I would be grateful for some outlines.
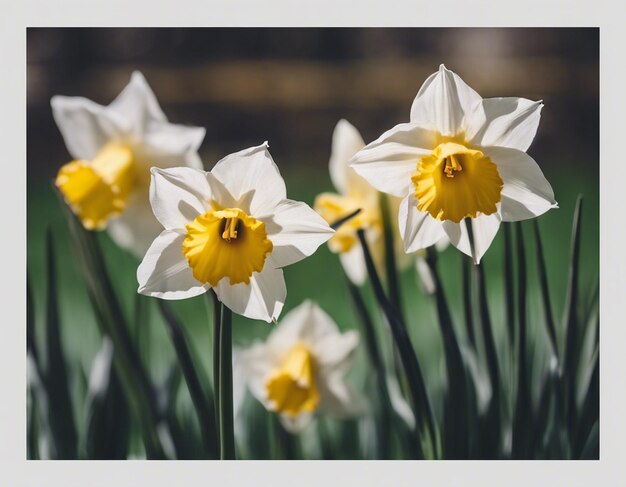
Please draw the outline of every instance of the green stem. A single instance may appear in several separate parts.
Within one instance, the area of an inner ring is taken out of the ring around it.
[[[526,342],[527,338],[526,295],[526,258],[521,225],[518,221],[516,225],[517,240],[516,252],[518,260],[518,294],[517,299],[519,336],[517,342],[518,346],[517,355],[518,366],[517,371],[517,393],[513,431],[513,452],[514,458],[524,458],[527,454],[526,442],[529,417],[529,413],[531,409],[527,364],[527,353]]]
[[[213,385],[215,408],[215,422],[218,426],[220,423],[220,407],[219,396],[220,374],[219,359],[220,361],[220,351],[221,317],[221,304],[215,292],[212,290],[208,293],[211,295],[213,308]],[[220,430],[219,426],[216,433],[218,445],[221,445],[220,438]]]
[[[514,297],[514,286],[512,244],[511,227],[509,223],[503,223],[504,247],[504,260],[503,264],[504,280],[505,310],[506,324],[508,331],[508,336],[510,349],[512,350],[515,342],[515,320]]]
[[[578,195],[573,222],[571,240],[571,249],[566,303],[564,321],[566,329],[566,344],[565,348],[563,385],[565,386],[565,401],[567,424],[569,432],[573,437],[576,420],[576,368],[577,364],[576,355],[578,347],[578,331],[577,321],[578,289],[579,262],[582,206],[582,196]]]
[[[559,357],[555,324],[553,316],[549,290],[543,246],[538,223],[536,219],[533,222],[534,238],[535,242],[537,270],[539,278],[543,303],[545,322],[551,346],[551,350],[557,366],[559,366]]]
[[[484,454],[488,457],[495,458],[499,451],[500,443],[500,430],[501,426],[500,413],[501,380],[498,360],[487,298],[486,281],[482,264],[475,264],[476,271],[479,303],[479,309],[481,320],[481,330],[485,349],[487,365],[492,391],[492,395],[484,427],[485,435],[483,447]],[[475,250],[471,220],[466,218],[465,222],[469,237],[472,256]]]
[[[376,298],[384,313],[391,328],[393,337],[401,359],[408,381],[411,400],[416,421],[419,425],[418,430],[427,437],[431,450],[431,455],[438,456],[436,425],[431,405],[429,400],[419,362],[413,348],[404,323],[395,309],[386,297],[365,238],[364,231],[359,229],[357,234],[363,249],[367,270]]]
[[[219,351],[218,366],[218,378],[219,382],[217,391],[219,423],[220,451],[220,457],[224,460],[235,460],[235,454],[233,404],[232,359],[232,313],[229,308],[220,303],[221,310],[221,314],[219,322],[219,334],[218,347]]]
[[[395,257],[395,248],[393,232],[390,216],[389,202],[387,196],[383,193],[379,193],[379,203],[382,216],[384,244],[385,248],[385,262],[388,285],[388,293],[391,303],[401,316],[403,316],[398,273]]]
[[[472,303],[471,262],[470,260],[463,257],[461,258],[462,274],[463,305],[466,330],[467,336],[473,350],[476,351],[476,343],[474,317]]]
[[[449,459],[456,459],[467,458],[469,445],[468,438],[468,427],[467,414],[470,410],[467,406],[466,373],[460,348],[458,343],[446,297],[436,265],[437,254],[433,247],[428,247],[427,252],[427,261],[435,286],[435,297],[439,321],[440,329],[442,335],[446,365],[448,389],[445,400],[445,413],[446,421],[444,433],[444,449],[445,457]]]
[[[218,444],[215,440],[217,435],[215,424],[215,413],[212,406],[207,397],[202,389],[201,382],[192,358],[190,350],[181,325],[171,310],[167,305],[164,300],[159,300],[158,303],[166,325],[168,334],[174,346],[194,407],[201,429],[202,438],[206,449],[212,458],[219,457]]]

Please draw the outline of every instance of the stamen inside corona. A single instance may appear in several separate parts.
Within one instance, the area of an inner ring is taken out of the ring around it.
[[[187,234],[183,242],[182,251],[191,267],[194,278],[201,282],[216,286],[221,279],[228,277],[231,285],[242,283],[249,284],[253,272],[259,272],[263,269],[266,258],[273,248],[272,242],[268,239],[264,223],[246,214],[243,210],[236,208],[227,208],[209,211],[197,217],[186,226]]]
[[[78,160],[67,163],[59,170],[55,183],[63,195],[66,202],[81,221],[84,227],[90,230],[99,230],[104,228],[109,220],[123,211],[136,181],[133,154],[129,148],[119,145],[111,144],[104,147],[92,161]]]
[[[441,220],[450,220],[457,223],[466,217],[474,218],[480,214],[490,215],[497,211],[496,204],[500,201],[503,183],[496,165],[480,151],[455,142],[446,142],[437,146],[432,153],[419,159],[416,171],[411,178],[414,186],[414,194],[417,201],[417,210],[430,213],[432,217]]]
[[[295,416],[304,412],[311,412],[315,410],[319,402],[319,393],[314,379],[315,367],[314,360],[308,348],[303,344],[296,344],[289,352],[280,366],[271,373],[266,381],[265,386],[268,399],[274,411],[292,416]]]

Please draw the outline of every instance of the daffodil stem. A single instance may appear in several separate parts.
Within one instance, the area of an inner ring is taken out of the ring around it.
[[[405,325],[400,316],[388,300],[385,294],[374,264],[365,236],[363,229],[358,229],[357,234],[363,250],[368,273],[376,298],[384,313],[389,323],[396,346],[399,352],[409,385],[409,389],[415,417],[417,422],[423,424],[418,429],[427,435],[430,443],[432,455],[437,455],[437,436],[435,420],[418,359],[412,346]]]
[[[381,458],[388,459],[389,449],[389,421],[391,404],[386,381],[386,375],[382,358],[377,342],[374,324],[368,312],[364,301],[358,288],[344,275],[345,279],[363,328],[368,355],[376,374],[376,382],[380,392],[382,401],[382,409],[380,413],[378,433],[378,447]]]
[[[573,435],[576,419],[576,369],[577,363],[575,355],[579,345],[577,319],[580,239],[582,208],[582,196],[579,195],[576,202],[571,235],[571,247],[567,294],[563,320],[566,330],[563,379],[567,424],[568,429]]]
[[[220,357],[220,347],[221,317],[221,304],[214,291],[212,290],[208,293],[211,295],[213,314],[213,338],[212,342],[213,348],[213,384],[215,412],[215,424],[220,425],[220,414],[219,410],[220,406],[218,401],[219,395],[220,371],[219,363]],[[220,445],[220,428],[218,427],[216,432],[218,445]]]
[[[518,283],[517,292],[518,325],[517,356],[517,394],[513,426],[513,452],[514,458],[524,458],[527,454],[527,431],[531,406],[528,378],[526,342],[527,338],[526,295],[526,257],[521,224],[516,222],[516,231],[517,279]]]
[[[115,372],[123,385],[125,394],[141,421],[144,444],[149,459],[165,459],[165,454],[158,433],[158,427],[163,418],[157,407],[156,392],[139,356],[138,352],[128,332],[129,329],[116,296],[105,265],[103,256],[95,234],[86,231],[76,217],[65,203],[62,195],[54,188],[65,213],[69,228],[90,300],[94,309],[101,332],[112,339],[115,347],[114,360]]]
[[[388,197],[384,193],[380,193],[379,200],[383,223],[383,231],[385,251],[385,258],[389,298],[392,304],[396,309],[402,318],[403,317],[399,282],[395,254],[393,228],[392,228]]]
[[[501,383],[499,365],[493,333],[487,298],[486,284],[483,266],[479,263],[474,266],[476,270],[481,328],[486,356],[487,365],[492,391],[492,395],[487,414],[485,427],[484,430],[486,434],[484,443],[484,447],[488,456],[493,457],[499,451],[500,441],[500,430],[501,426],[500,415],[500,391]],[[471,221],[467,218],[465,222],[470,242],[471,254],[474,255],[475,249]]]
[[[472,284],[471,261],[461,254],[462,278],[463,300],[464,318],[467,336],[473,350],[476,351],[476,342],[474,324],[474,315],[472,303]]]
[[[539,277],[543,304],[546,329],[550,340],[551,350],[557,366],[559,365],[559,357],[555,324],[553,316],[547,276],[545,259],[539,226],[537,219],[533,219],[533,228],[536,256],[537,273]]]
[[[432,246],[427,249],[427,263],[430,269],[435,286],[435,297],[443,343],[447,374],[448,389],[445,401],[445,409],[446,427],[444,431],[444,452],[447,459],[456,459],[467,458],[469,445],[468,432],[468,417],[466,375],[461,351],[454,328],[452,318],[436,264],[437,255],[435,250]]]
[[[511,223],[502,223],[504,240],[504,257],[503,262],[504,284],[505,306],[505,312],[507,329],[508,333],[509,345],[512,351],[515,341],[515,313],[514,292],[513,281],[514,283],[513,266],[513,256],[512,247],[513,245],[511,231]]]
[[[168,334],[173,344],[186,383],[201,427],[201,434],[205,447],[212,459],[218,457],[218,444],[215,440],[217,436],[215,417],[215,413],[212,406],[202,389],[201,383],[191,355],[191,351],[189,347],[180,323],[164,300],[158,300],[159,307],[165,322]]]
[[[218,365],[218,378],[219,382],[217,391],[219,424],[220,450],[220,458],[224,460],[231,460],[235,459],[234,425],[233,408],[232,358],[232,313],[229,308],[220,303],[220,318],[217,323],[219,323],[219,335],[218,346],[219,350]]]

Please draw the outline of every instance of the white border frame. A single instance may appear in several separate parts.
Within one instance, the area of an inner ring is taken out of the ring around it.
[[[623,198],[626,175],[624,140],[626,38],[625,33],[626,6],[610,0],[527,0],[506,5],[504,0],[440,0],[436,2],[387,0],[383,2],[332,0],[300,2],[293,0],[236,0],[219,3],[213,0],[179,0],[167,4],[153,0],[109,0],[98,4],[82,0],[56,0],[50,1],[16,0],[2,3],[0,40],[2,117],[0,123],[3,144],[0,180],[1,250],[3,269],[0,285],[3,312],[0,345],[0,378],[3,389],[9,391],[0,401],[0,481],[7,486],[119,487],[143,485],[165,486],[178,485],[227,486],[268,485],[274,487],[325,483],[372,486],[390,483],[395,487],[420,485],[449,487],[459,485],[504,486],[556,486],[626,485],[623,444],[626,427],[625,361],[626,324],[620,307],[626,287],[626,260],[622,242],[626,236]],[[25,276],[26,254],[26,27],[47,27],[78,26],[340,26],[421,27],[448,26],[483,27],[537,26],[552,27],[600,27],[601,157],[600,174],[601,330],[601,460],[580,462],[549,461],[336,462],[164,462],[26,461]]]

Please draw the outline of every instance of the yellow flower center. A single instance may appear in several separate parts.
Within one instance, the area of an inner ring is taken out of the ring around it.
[[[242,283],[249,284],[253,272],[260,272],[263,268],[267,255],[273,250],[273,243],[268,239],[264,223],[248,215],[239,208],[226,208],[209,211],[199,216],[186,226],[187,233],[182,246],[182,251],[191,267],[194,278],[201,282],[215,286],[223,277],[229,277],[231,285]]]
[[[78,160],[72,161],[62,166],[57,175],[55,183],[63,195],[66,202],[81,221],[84,227],[90,230],[104,228],[109,220],[123,211],[136,179],[133,154],[131,150],[123,145],[109,144],[102,149],[92,161]]]
[[[358,241],[356,231],[361,228],[381,227],[381,223],[379,211],[376,200],[371,201],[367,198],[356,195],[347,196],[330,193],[322,193],[316,197],[314,208],[316,212],[330,224],[340,220],[360,208],[361,212],[338,228],[333,236],[328,242],[330,250],[335,253],[349,252]]]
[[[414,186],[414,194],[417,201],[417,210],[430,213],[432,217],[441,220],[450,220],[457,223],[466,217],[474,218],[480,213],[487,215],[495,213],[497,209],[496,204],[500,201],[503,182],[495,164],[479,150],[475,150],[455,142],[444,142],[437,146],[432,153],[419,160],[416,171],[411,178]]]
[[[276,368],[269,376],[265,384],[267,395],[273,411],[294,416],[304,412],[311,412],[315,410],[319,402],[319,396],[314,377],[314,360],[308,348],[302,344],[297,344],[289,352],[280,367]]]

